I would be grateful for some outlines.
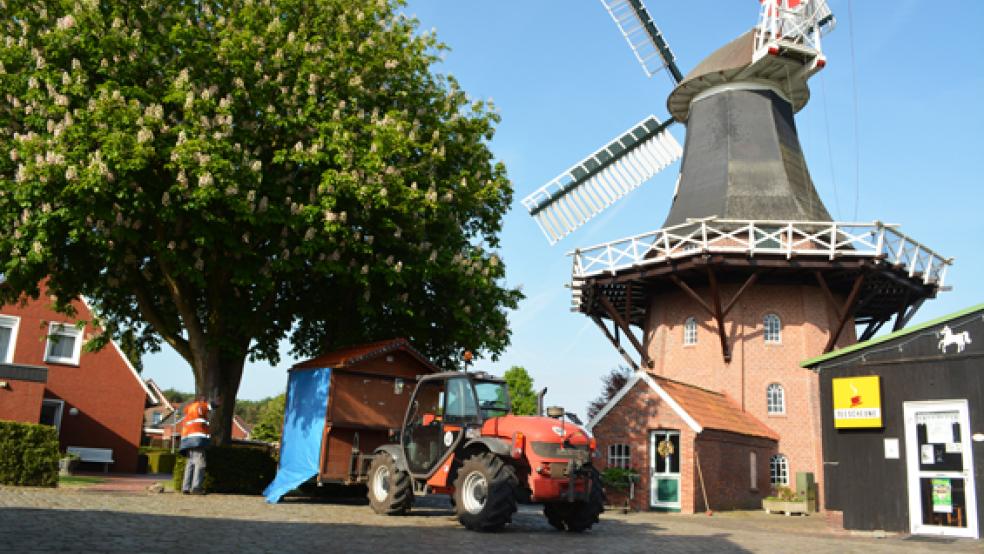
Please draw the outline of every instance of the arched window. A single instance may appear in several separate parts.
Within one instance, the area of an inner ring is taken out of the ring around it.
[[[773,383],[767,386],[767,411],[769,415],[785,414],[785,408],[784,389],[779,383]]]
[[[788,462],[786,457],[781,454],[776,454],[770,458],[770,476],[771,484],[777,486],[781,485],[786,487],[789,483],[788,470]]]
[[[772,343],[776,344],[781,343],[781,322],[779,317],[775,314],[767,314],[764,318],[764,341],[767,343]]]
[[[683,345],[693,345],[697,343],[697,321],[695,317],[690,317],[685,320],[684,328]]]

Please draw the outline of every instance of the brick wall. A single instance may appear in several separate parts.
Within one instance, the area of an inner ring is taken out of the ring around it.
[[[799,471],[813,472],[819,484],[822,480],[822,456],[820,434],[819,386],[816,374],[798,366],[801,361],[821,354],[836,320],[819,287],[799,285],[754,285],[748,289],[725,319],[725,327],[732,351],[731,363],[724,362],[714,320],[691,298],[682,292],[673,290],[654,296],[651,301],[644,335],[646,347],[655,364],[654,372],[662,376],[726,394],[740,406],[779,434],[779,452],[788,458],[790,485],[795,485],[795,474]],[[779,383],[785,391],[785,413],[770,415],[767,410],[766,389],[772,383]],[[778,315],[782,324],[781,343],[769,344],[764,341],[763,319],[769,313]],[[698,321],[697,344],[683,345],[683,325],[690,316]],[[839,347],[856,343],[853,321],[848,321],[838,342]],[[724,303],[733,296],[740,285],[721,286]],[[707,288],[694,287],[703,298],[711,298]]]
[[[748,509],[761,509],[761,499],[770,494],[769,458],[776,453],[777,447],[775,442],[769,439],[740,435],[734,433],[705,429],[697,438],[696,449],[698,454],[695,464],[699,459],[700,469],[698,479],[702,473],[707,495],[707,500],[711,510]],[[706,511],[702,493],[698,488],[695,498],[696,511]],[[752,468],[753,462],[755,467],[753,476]]]
[[[0,379],[6,381],[9,388],[0,389],[0,420],[7,420],[28,423],[38,423],[40,415],[41,405],[44,393],[45,384],[40,382],[5,379]]]

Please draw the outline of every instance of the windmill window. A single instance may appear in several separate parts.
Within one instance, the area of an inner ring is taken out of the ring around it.
[[[608,467],[626,468],[630,467],[631,452],[629,444],[613,444],[608,446]]]
[[[697,320],[693,317],[688,317],[685,322],[684,326],[683,345],[693,345],[697,344]]]
[[[781,343],[781,319],[775,314],[767,314],[764,318],[764,342],[772,344],[777,344]]]
[[[785,408],[784,389],[779,383],[772,383],[767,388],[767,411],[769,415],[778,415],[785,414]]]
[[[79,365],[82,339],[82,330],[74,326],[61,323],[50,323],[45,351],[46,355],[45,360],[49,362],[75,365]]]
[[[781,454],[776,454],[770,458],[770,476],[771,484],[775,486],[788,486],[789,482],[788,462],[786,457]]]
[[[17,332],[19,325],[19,318],[11,316],[0,316],[0,362],[5,363],[12,363],[14,351],[16,343]]]

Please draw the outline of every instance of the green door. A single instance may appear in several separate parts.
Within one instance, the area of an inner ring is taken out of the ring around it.
[[[650,433],[650,469],[651,473],[650,486],[650,506],[657,509],[674,510],[680,510],[680,433],[676,430],[657,430]]]

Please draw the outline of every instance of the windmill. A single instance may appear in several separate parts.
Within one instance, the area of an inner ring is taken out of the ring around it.
[[[719,338],[723,361],[730,362],[733,339],[725,331],[728,313],[752,284],[809,284],[834,315],[823,351],[833,349],[850,323],[865,326],[860,339],[870,338],[892,317],[898,330],[924,301],[944,289],[945,273],[952,261],[897,231],[897,226],[873,222],[834,222],[815,189],[797,136],[794,117],[809,101],[808,79],[827,65],[820,43],[836,22],[825,0],[761,0],[756,26],[711,54],[684,76],[665,38],[641,0],[600,0],[648,77],[665,69],[675,85],[665,104],[670,115],[661,119],[651,115],[522,200],[552,245],[682,157],[671,208],[660,230],[579,249],[573,253],[573,309],[591,317],[632,365],[638,367],[620,347],[620,332],[631,341],[643,365],[652,365],[651,349],[634,336],[630,324],[642,328],[645,336],[652,336],[654,322],[645,319],[667,287],[694,300],[710,317]],[[675,123],[686,126],[686,146],[682,149],[667,129]],[[732,284],[737,288],[730,301],[720,295]],[[612,321],[610,332],[601,320]]]

